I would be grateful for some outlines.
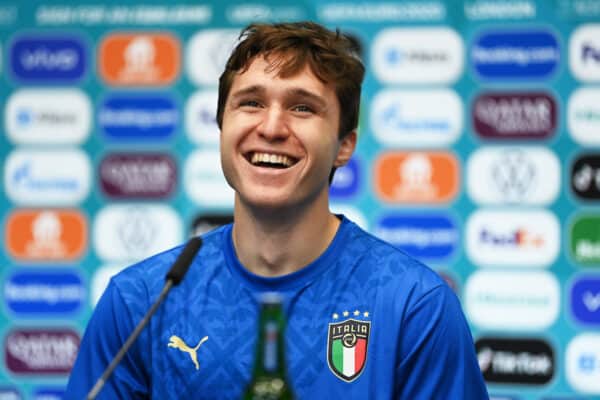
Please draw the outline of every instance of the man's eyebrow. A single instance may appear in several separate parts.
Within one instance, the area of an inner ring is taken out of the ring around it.
[[[324,107],[327,105],[327,101],[320,95],[299,87],[297,88],[293,88],[286,90],[286,96],[292,97],[296,97],[307,100],[311,101],[316,102],[318,106]],[[266,92],[266,88],[261,85],[253,85],[237,90],[231,94],[231,98],[242,97],[248,95],[264,95]]]

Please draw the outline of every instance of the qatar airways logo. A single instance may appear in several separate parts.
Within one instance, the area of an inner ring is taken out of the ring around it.
[[[555,372],[556,364],[553,350],[546,341],[535,339],[519,339],[493,338],[478,339],[475,344],[479,365],[486,382],[493,383],[524,384],[541,385],[550,382]]]
[[[472,110],[474,130],[483,138],[496,139],[547,139],[554,133],[557,123],[557,106],[555,100],[547,93],[502,93],[497,92],[481,94],[475,99]]]
[[[34,83],[59,82],[73,82],[82,78],[86,68],[86,50],[82,41],[76,37],[65,35],[45,35],[38,34],[34,35],[24,35],[17,38],[12,44],[10,51],[11,67],[13,75],[20,80]]]
[[[69,329],[57,330],[23,329],[19,329],[9,333],[5,340],[5,364],[9,371],[16,374],[66,374],[70,372],[78,351],[80,340],[79,336],[73,331]]]

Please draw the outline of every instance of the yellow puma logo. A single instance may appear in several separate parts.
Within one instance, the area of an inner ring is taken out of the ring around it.
[[[168,347],[173,347],[178,349],[181,351],[189,354],[197,370],[199,369],[199,366],[197,358],[197,351],[200,346],[208,339],[208,336],[203,337],[199,342],[194,348],[189,347],[181,338],[175,335],[172,335],[169,340]]]

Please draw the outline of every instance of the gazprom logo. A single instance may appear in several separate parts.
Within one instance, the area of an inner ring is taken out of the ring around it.
[[[384,216],[377,222],[374,233],[380,238],[400,248],[416,258],[440,262],[445,261],[453,255],[459,245],[459,232],[455,222],[450,217],[440,213],[419,215],[411,214],[392,214]]]
[[[552,75],[558,67],[560,59],[560,51],[557,39],[553,34],[545,30],[538,29],[536,30],[521,30],[485,31],[474,42],[470,55],[475,72],[483,79],[545,79]]]
[[[19,80],[35,83],[50,82],[58,82],[62,83],[78,81],[83,77],[86,67],[86,51],[83,42],[78,38],[71,35],[38,34],[34,35],[23,35],[14,40],[10,49],[10,54],[12,74]]]
[[[107,138],[116,141],[163,141],[169,139],[174,133],[180,117],[174,100],[164,95],[156,94],[128,95],[113,95],[106,98],[100,106],[98,120]]]
[[[4,284],[4,296],[8,309],[17,315],[26,317],[30,316],[37,317],[44,315],[49,315],[53,316],[73,313],[79,309],[85,298],[85,291],[81,278],[76,274],[72,272],[27,271],[13,274]]]

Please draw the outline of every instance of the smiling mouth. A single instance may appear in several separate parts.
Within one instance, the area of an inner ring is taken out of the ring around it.
[[[295,164],[298,160],[288,156],[279,154],[257,152],[253,152],[245,156],[252,165],[256,166],[279,169],[283,169],[288,168]]]

